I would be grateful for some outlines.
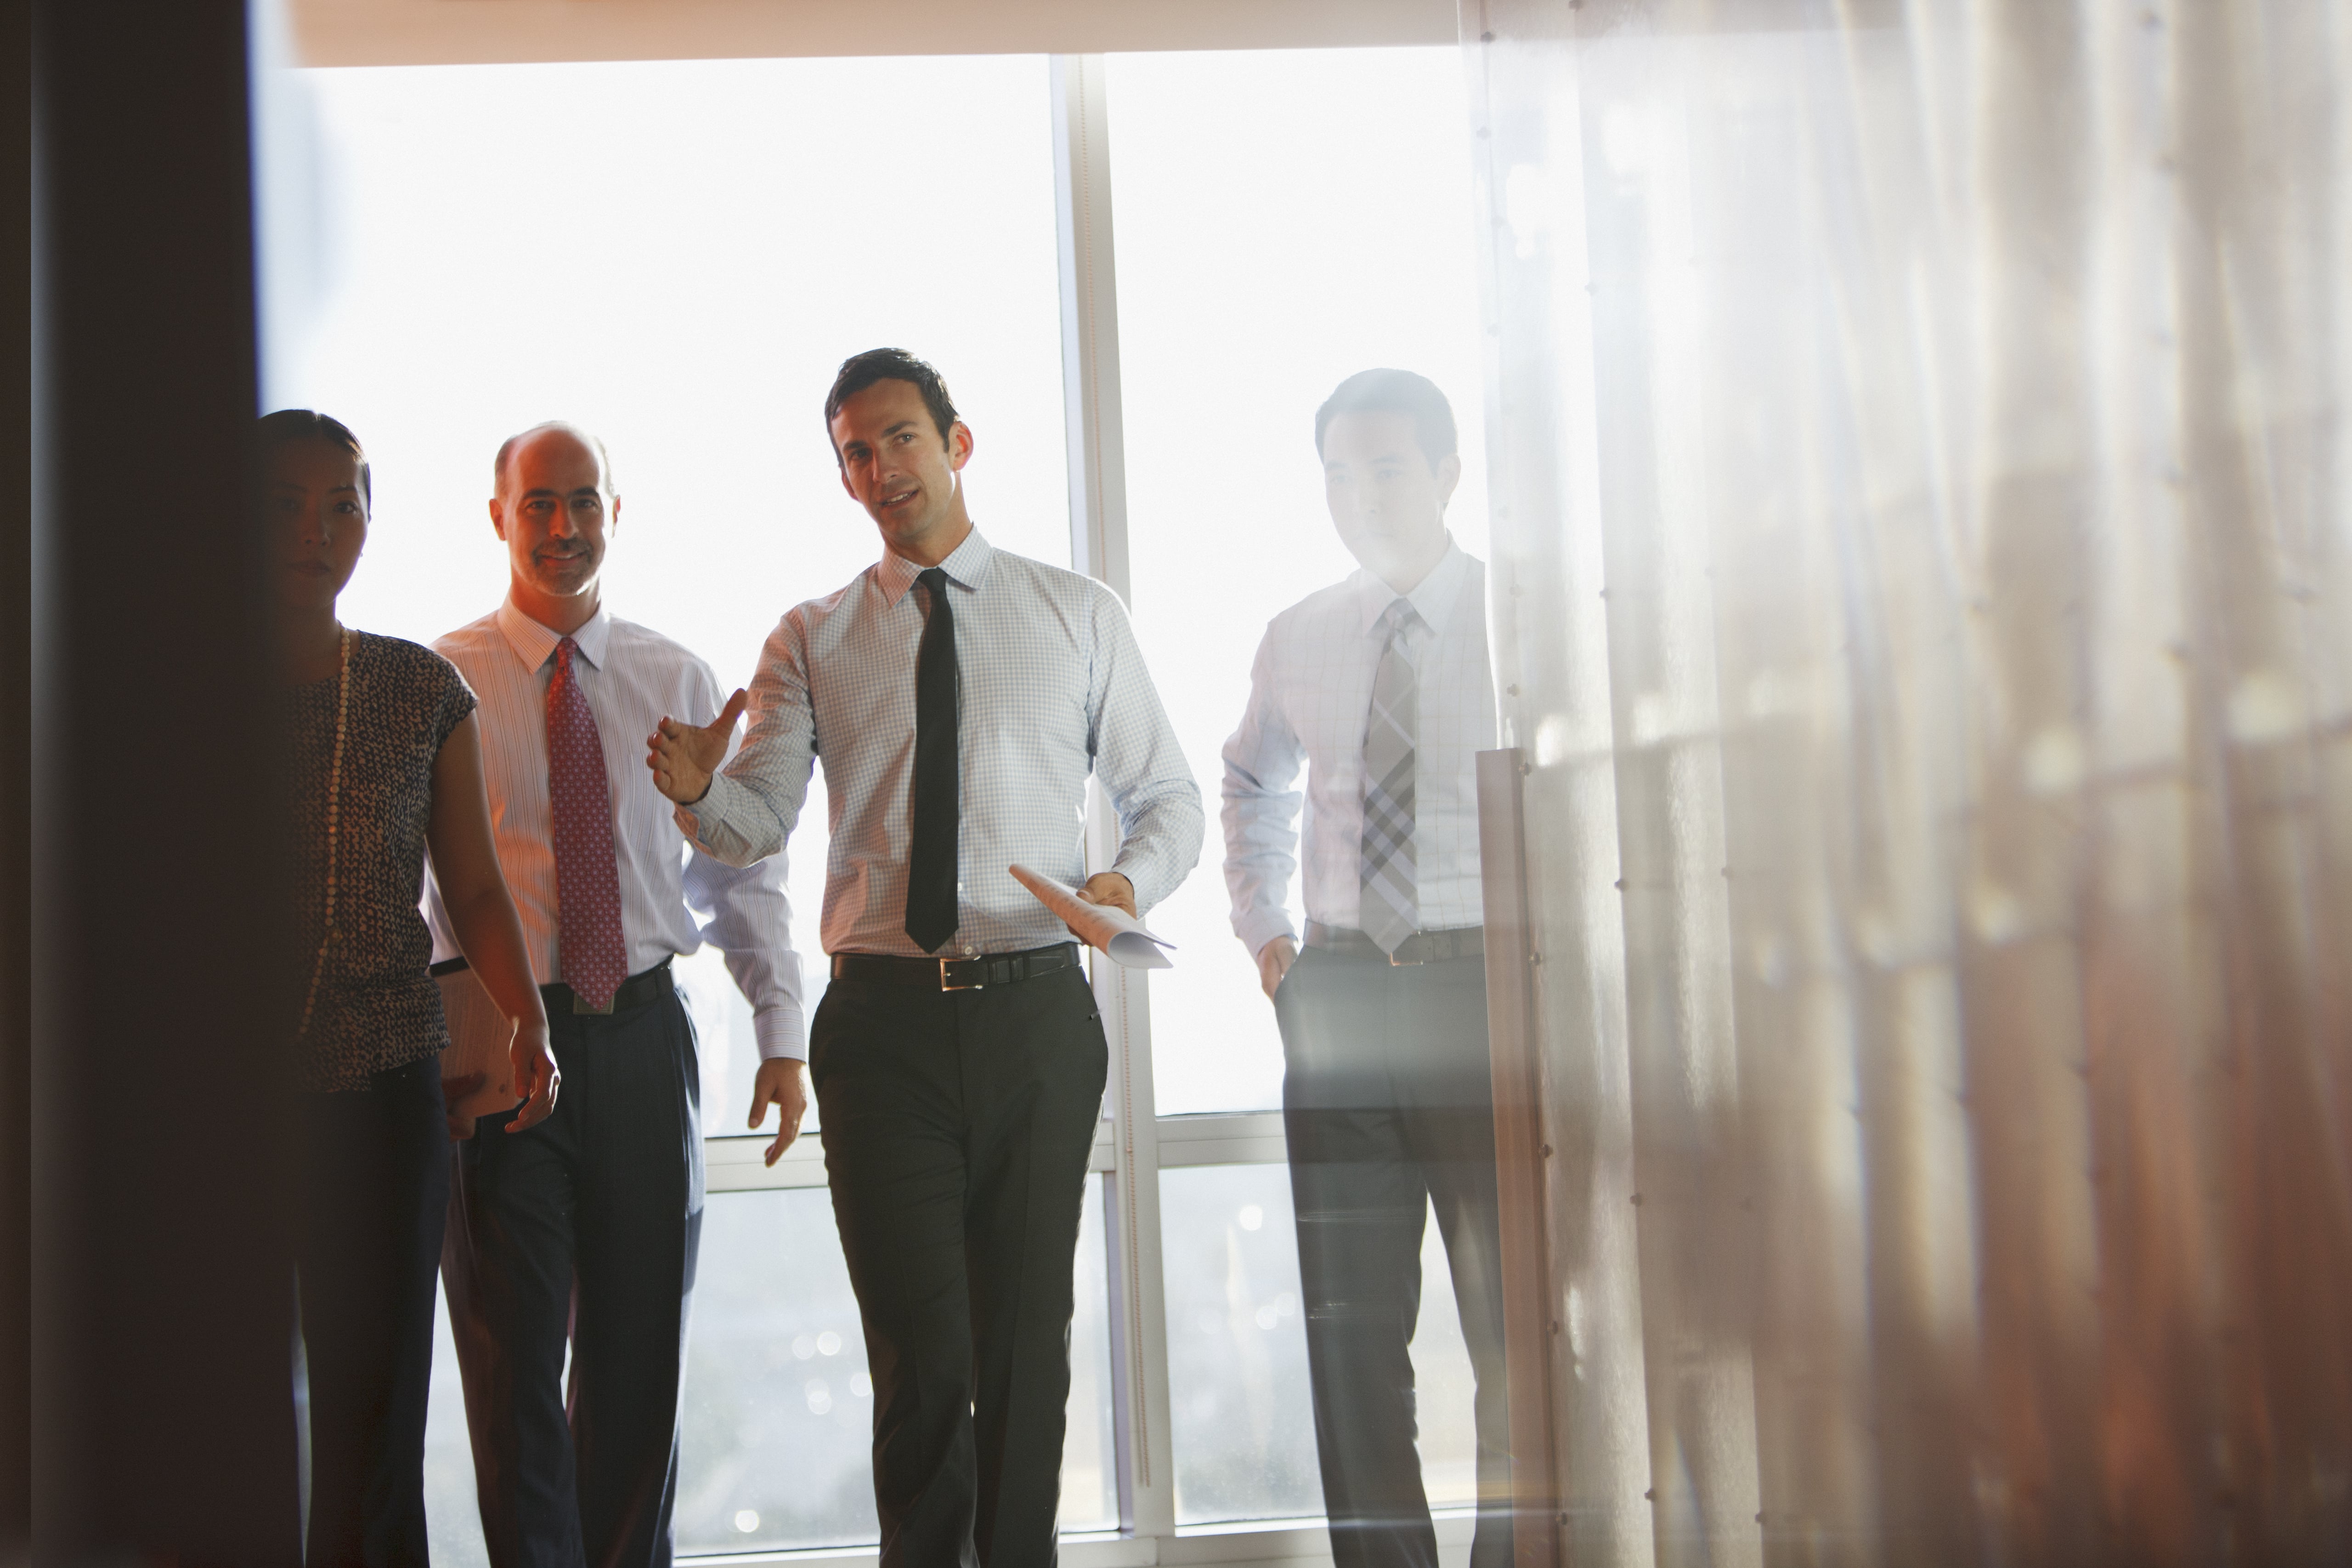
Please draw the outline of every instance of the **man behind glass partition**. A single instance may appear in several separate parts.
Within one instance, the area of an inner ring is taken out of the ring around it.
[[[879,529],[883,558],[837,592],[791,609],[766,645],[751,693],[751,724],[740,754],[721,768],[737,704],[701,729],[666,719],[649,741],[648,764],[696,846],[738,866],[782,851],[822,752],[833,814],[821,931],[833,977],[813,1022],[809,1050],[837,1227],[860,1308],[875,1390],[875,1490],[887,1568],[1052,1564],[1067,1400],[1075,1262],[1086,1176],[1107,1074],[1107,1042],[1072,934],[1007,872],[1016,863],[1081,888],[1080,898],[1137,912],[1171,893],[1196,861],[1204,826],[1200,797],[1117,597],[1101,583],[992,547],[969,518],[961,476],[974,444],[934,368],[900,350],[879,348],[844,363],[824,409],[844,486]],[[1079,834],[1089,773],[1116,809],[1123,836],[1111,867],[1087,879]]]
[[[1444,393],[1420,374],[1377,368],[1347,378],[1318,412],[1315,429],[1331,519],[1360,570],[1286,610],[1269,624],[1255,662],[1248,709],[1223,752],[1223,817],[1234,931],[1255,954],[1285,1043],[1284,1103],[1321,1476],[1335,1562],[1340,1568],[1438,1562],[1417,1453],[1412,1340],[1419,1310],[1424,1214],[1434,1206],[1475,1375],[1480,1507],[1472,1564],[1497,1568],[1511,1560],[1507,1429],[1493,1120],[1486,1009],[1475,752],[1494,744],[1495,708],[1486,636],[1484,565],[1453,543],[1443,513],[1462,473],[1454,419]],[[1307,768],[1304,837],[1305,951],[1299,949],[1285,905],[1298,845],[1297,777]]]

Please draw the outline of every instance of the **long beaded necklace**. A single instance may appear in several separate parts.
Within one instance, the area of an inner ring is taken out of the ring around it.
[[[322,939],[316,955],[297,1038],[307,1035],[330,946],[334,936],[337,899],[337,849],[340,802],[340,780],[345,748],[350,670],[354,635],[348,627],[341,632],[337,718],[327,802],[327,863]]]

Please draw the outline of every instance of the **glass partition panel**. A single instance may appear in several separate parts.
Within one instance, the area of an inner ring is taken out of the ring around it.
[[[880,554],[874,525],[841,490],[821,404],[842,358],[886,342],[923,353],[942,370],[980,443],[966,477],[974,517],[995,543],[1060,564],[1069,561],[1049,98],[1042,57],[724,61],[311,69],[287,73],[308,164],[276,183],[264,232],[267,401],[323,409],[358,431],[373,460],[375,507],[367,553],[341,605],[351,625],[425,642],[493,610],[506,591],[506,561],[486,513],[493,454],[505,436],[551,417],[580,421],[605,440],[621,499],[604,583],[609,608],[692,647],[729,689],[750,680],[761,645],[786,608],[844,584]],[[922,223],[954,237],[951,286],[935,246],[897,241],[905,209],[872,182],[864,127],[874,102],[887,101],[906,146],[955,148],[955,176],[925,195]],[[827,809],[820,776],[792,845],[790,878],[799,946],[815,954]],[[757,1053],[697,1008],[709,1047],[706,1129],[736,1130]],[[826,975],[809,962],[804,978],[812,1013]]]
[[[1283,1054],[1251,954],[1234,936],[1216,815],[1221,748],[1243,717],[1257,640],[1271,616],[1355,568],[1333,531],[1314,436],[1316,409],[1344,376],[1373,365],[1411,368],[1434,380],[1453,402],[1466,474],[1446,514],[1464,550],[1484,555],[1479,320],[1472,240],[1467,110],[1458,51],[1435,48],[1120,56],[1108,61],[1133,609],[1141,644],[1211,810],[1211,832],[1199,871],[1150,916],[1154,929],[1179,944],[1179,966],[1151,983],[1157,1104],[1162,1114],[1267,1109],[1280,1104]],[[1300,889],[1289,887],[1295,925]]]

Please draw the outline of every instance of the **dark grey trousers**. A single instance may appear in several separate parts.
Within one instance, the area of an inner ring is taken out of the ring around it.
[[[305,1157],[298,1272],[310,1392],[310,1503],[306,1563],[319,1568],[420,1568],[428,1561],[422,1465],[433,1351],[434,1267],[441,1250],[449,1175],[438,1056],[373,1076],[366,1090],[301,1095],[299,1131]]]
[[[443,1273],[463,1376],[484,1534],[493,1568],[668,1568],[672,1556],[682,1373],[704,1199],[697,1044],[684,1002],[672,987],[652,1003],[610,1016],[551,1016],[551,1042],[563,1078],[553,1116],[528,1132],[508,1133],[511,1112],[480,1119],[475,1137],[457,1145]],[[568,1391],[562,1384],[567,1336],[572,1352]]]
[[[1504,1568],[1511,1560],[1509,1451],[1494,1125],[1483,962],[1475,957],[1409,967],[1311,948],[1303,952],[1276,995],[1286,1055],[1285,1121],[1294,1198],[1318,1454],[1335,1563],[1340,1568],[1436,1568],[1436,1548],[1416,1450],[1416,1396],[1409,1349],[1420,1311],[1424,1215],[1435,1209],[1474,1373],[1480,1508],[1471,1563],[1475,1568]]]
[[[836,978],[826,990],[811,1028],[811,1062],[836,1221],[862,1317],[875,1396],[874,1476],[887,1568],[1039,1568],[1054,1563],[1067,1398],[1075,1261],[1087,1170],[1107,1075],[1107,1044],[1084,971],[1072,970],[1000,987],[940,994]]]

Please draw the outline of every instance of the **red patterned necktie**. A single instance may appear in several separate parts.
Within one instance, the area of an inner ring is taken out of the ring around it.
[[[567,637],[557,646],[555,668],[548,689],[547,724],[553,846],[558,888],[560,963],[562,978],[590,1008],[604,1011],[626,973],[609,787],[598,729],[575,672],[576,641]]]

